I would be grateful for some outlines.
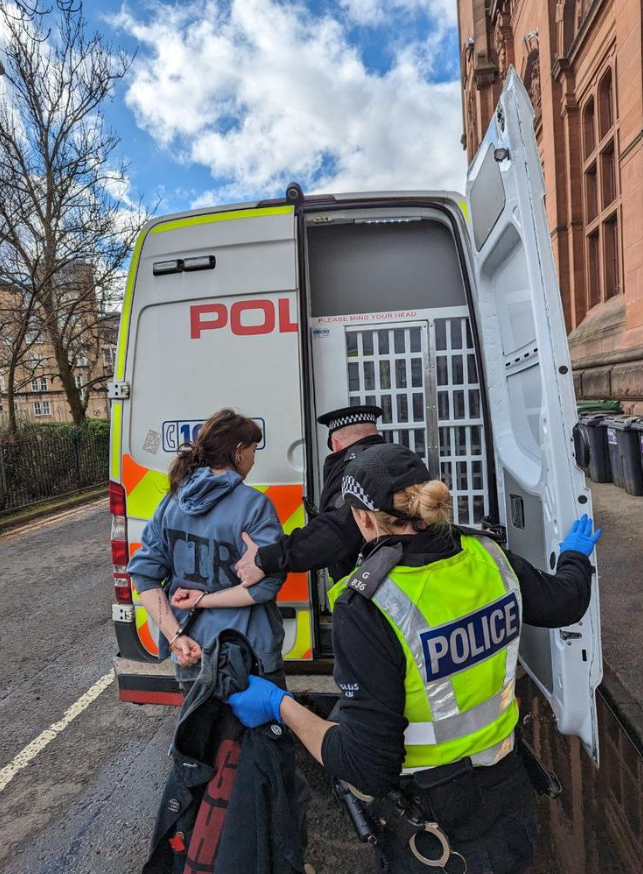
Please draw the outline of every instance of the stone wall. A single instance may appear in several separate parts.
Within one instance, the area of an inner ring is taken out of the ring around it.
[[[487,127],[509,65],[513,64],[525,82],[534,106],[535,126],[547,191],[545,205],[557,267],[578,398],[612,397],[621,400],[628,411],[643,412],[643,14],[641,0],[487,0],[458,0],[463,92],[463,144],[471,161]]]

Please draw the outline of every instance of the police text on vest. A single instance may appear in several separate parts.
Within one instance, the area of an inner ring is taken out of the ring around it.
[[[520,613],[515,593],[510,593],[486,607],[455,621],[420,633],[426,667],[427,681],[437,680],[464,670],[494,655],[518,637],[520,632]]]

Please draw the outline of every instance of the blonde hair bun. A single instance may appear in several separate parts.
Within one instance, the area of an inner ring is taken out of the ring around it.
[[[447,486],[441,480],[429,480],[429,481],[409,487],[395,496],[395,508],[402,511],[412,518],[422,520],[427,526],[447,524],[451,520],[452,512],[452,496]]]

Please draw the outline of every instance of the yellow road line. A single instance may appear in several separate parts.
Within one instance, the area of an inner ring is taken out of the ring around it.
[[[0,770],[0,792],[4,790],[18,772],[26,767],[38,755],[77,717],[114,681],[114,673],[111,671],[102,677],[65,712],[61,720],[52,724],[18,753],[11,762]]]

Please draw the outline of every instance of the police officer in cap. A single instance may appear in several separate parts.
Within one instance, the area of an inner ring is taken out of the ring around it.
[[[599,536],[586,516],[576,522],[560,546],[556,574],[545,574],[480,533],[465,533],[451,525],[451,494],[444,483],[430,479],[429,471],[415,453],[392,443],[367,448],[346,466],[342,493],[366,542],[358,568],[332,589],[335,678],[341,693],[337,722],[322,720],[265,679],[253,676],[247,689],[228,700],[242,723],[253,727],[274,720],[287,724],[309,750],[333,775],[353,785],[373,825],[384,868],[395,874],[420,874],[430,866],[453,874],[501,874],[521,874],[530,863],[536,830],[531,787],[516,748],[515,733],[519,716],[514,690],[520,635],[523,623],[551,629],[579,621],[589,605],[593,569],[589,559]]]
[[[382,414],[381,408],[373,405],[359,405],[334,410],[319,417],[316,421],[328,427],[327,444],[332,453],[325,460],[323,472],[323,487],[318,514],[303,528],[295,529],[274,544],[258,548],[247,534],[243,534],[248,549],[235,568],[245,587],[258,582],[265,576],[280,572],[300,572],[328,568],[331,578],[336,581],[349,572],[354,567],[362,542],[362,537],[348,506],[343,506],[341,491],[342,477],[347,464],[369,446],[386,442],[377,430],[377,420]]]

